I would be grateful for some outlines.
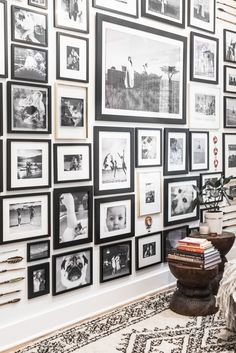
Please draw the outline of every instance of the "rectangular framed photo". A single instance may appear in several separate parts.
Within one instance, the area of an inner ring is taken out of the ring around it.
[[[214,1],[210,0],[203,0],[205,1],[197,0],[189,0],[188,5],[188,26],[196,28],[200,30],[212,33],[215,33],[215,0]]]
[[[190,171],[208,170],[209,168],[209,133],[207,130],[206,132],[200,131],[191,131],[190,134]]]
[[[93,204],[93,190],[92,186],[85,186],[81,187],[66,188],[54,189],[54,249],[58,249],[81,244],[87,243],[92,241],[92,236]]]
[[[7,132],[10,133],[51,134],[51,86],[41,85],[37,85],[26,83],[8,81],[7,84]]]
[[[40,241],[32,243],[27,243],[27,262],[32,262],[40,260],[49,258],[50,256],[50,241],[48,240],[42,240],[44,241]]]
[[[30,299],[45,295],[50,293],[50,279],[49,262],[45,263],[43,263],[31,266],[28,267],[28,299]]]
[[[100,283],[102,283],[115,279],[131,275],[132,271],[132,241],[126,241],[119,243],[111,244],[100,247]]]
[[[159,129],[139,128],[135,128],[135,149],[136,157],[135,161],[136,167],[153,167],[162,165],[162,131],[163,130]]]
[[[44,193],[40,194],[13,195],[5,196],[0,198],[1,207],[0,220],[1,231],[0,240],[0,244],[4,244],[36,239],[50,236],[51,227],[50,222],[51,218],[50,211],[50,193]]]
[[[163,233],[159,232],[157,233],[140,236],[135,238],[136,244],[136,253],[135,251],[136,259],[136,269],[137,271],[151,266],[156,265],[162,262],[162,234]]]
[[[132,192],[134,189],[134,130],[131,128],[105,127],[94,127],[94,191],[95,195],[102,195],[111,194]]]
[[[3,142],[4,141],[0,140],[0,162],[3,167]],[[4,191],[3,190],[3,170],[1,170],[0,175],[0,192]]]
[[[231,196],[234,200],[235,202],[236,198],[236,179],[231,180],[226,186],[227,188],[227,194]]]
[[[118,18],[97,14],[96,21],[96,110],[96,120],[125,121],[129,122],[185,124],[186,120],[186,38],[172,33],[168,33],[154,28],[143,26],[133,22],[128,22]],[[158,64],[156,59],[158,56]]]
[[[134,236],[134,228],[135,210],[134,195],[123,195],[125,196],[120,196],[104,198],[95,200],[95,244],[105,243],[111,241],[115,241]]]
[[[0,83],[0,136],[4,135],[3,134],[3,85],[4,84]]]
[[[43,9],[48,9],[48,0],[28,0],[28,5]]]
[[[8,29],[7,10],[7,2],[4,0],[0,0],[0,78],[4,78],[8,77],[8,32],[7,27]]]
[[[140,172],[139,174],[138,172],[139,191],[138,195],[139,195],[138,199],[139,203],[139,216],[144,216],[146,215],[160,213],[161,211],[161,173],[159,172]]]
[[[224,133],[223,134],[223,152],[224,150],[223,169],[224,175],[226,178],[230,176],[232,176],[236,178],[236,134]]]
[[[11,49],[11,78],[17,80],[47,83],[48,81],[48,51],[44,49],[33,47],[17,45],[12,44]]]
[[[188,129],[166,128],[164,130],[164,175],[188,174],[188,155],[189,131]]]
[[[224,61],[234,63],[236,63],[236,32],[226,29],[224,29],[223,32],[224,38],[223,36],[224,43],[223,41],[224,47]]]
[[[236,128],[236,98],[231,96],[224,96],[224,128]]]
[[[181,223],[197,220],[199,219],[199,208],[197,205],[197,194],[193,186],[199,187],[199,177],[187,177],[168,179],[164,179],[164,207],[165,211],[164,216],[164,226],[170,226]]]
[[[51,140],[45,140],[7,139],[7,190],[20,190],[40,188],[46,188],[51,186]]]
[[[201,173],[200,175],[201,181],[200,179],[201,185],[201,187],[207,183],[208,182],[215,182],[220,178],[222,177],[222,173],[216,172],[212,173]],[[201,203],[205,204],[209,204],[215,201],[215,197],[212,197],[211,193],[211,189],[208,187],[206,187],[205,191],[204,189],[203,202]],[[223,198],[217,198],[216,201],[223,201]]]
[[[89,181],[91,180],[91,144],[54,144],[54,183],[74,182]]]
[[[138,0],[124,0],[126,1],[109,0],[109,4],[107,0],[93,0],[93,7],[103,10],[111,12],[118,14],[120,14],[136,18],[138,17]]]
[[[208,83],[213,84],[218,84],[218,74],[219,52],[219,39],[194,32],[190,32],[190,80],[193,81]]]
[[[229,93],[236,93],[236,67],[230,66],[226,66],[225,64],[224,69],[224,92]]]
[[[184,238],[188,236],[189,232],[189,227],[188,225],[184,225],[179,227],[166,230],[163,231],[163,256],[163,261],[167,261],[167,257],[169,253],[176,249],[177,244],[179,240]]]

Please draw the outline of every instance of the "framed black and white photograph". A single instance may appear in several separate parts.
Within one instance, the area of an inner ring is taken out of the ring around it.
[[[89,56],[89,42],[88,38],[81,37],[69,35],[62,33],[57,32],[56,43],[57,58],[56,67],[56,78],[61,80],[81,82],[87,83],[89,80],[89,68],[88,64]]]
[[[218,74],[219,52],[219,39],[194,32],[190,32],[190,80],[200,82],[214,84],[218,84]]]
[[[212,33],[215,33],[215,1],[209,0],[189,0],[188,3],[188,26],[196,28],[200,30]]]
[[[209,173],[202,173],[200,174],[201,180],[200,179],[201,185],[202,188],[207,182],[216,182],[220,178],[222,177],[222,173],[216,172],[213,172]],[[214,202],[215,198],[218,203],[219,200],[219,202],[223,201],[223,197],[219,198],[217,198],[215,196],[211,195],[211,189],[207,186],[204,191],[204,193],[202,196],[203,201],[202,204],[209,204],[213,202]]]
[[[139,128],[135,128],[135,147],[136,159],[135,161],[136,167],[154,167],[162,165],[162,131],[163,130],[159,129]]]
[[[164,131],[164,175],[188,174],[188,155],[189,147],[188,149],[189,137],[189,130],[187,129],[169,128],[165,128]]]
[[[95,195],[100,195],[122,193],[132,192],[134,188],[134,130],[131,128],[105,127],[94,127],[94,191]]]
[[[95,200],[95,244],[105,243],[111,241],[115,241],[134,236],[134,228],[135,210],[134,195],[123,195],[125,196],[120,196],[104,198]]]
[[[176,249],[177,244],[179,240],[184,238],[188,236],[189,232],[189,227],[188,225],[184,225],[179,227],[166,230],[163,231],[163,256],[163,261],[167,261],[167,257],[169,253]]]
[[[224,96],[224,128],[236,128],[236,98],[231,96]]]
[[[50,278],[49,263],[47,262],[48,263],[44,263],[31,266],[28,267],[28,299],[30,299],[42,296],[50,293]]]
[[[51,134],[51,86],[41,85],[37,85],[26,83],[15,82],[7,81],[7,129],[8,133],[30,133]]]
[[[236,67],[232,66],[226,66],[225,64],[224,69],[224,92],[229,93],[236,93]]]
[[[164,226],[170,226],[181,223],[197,220],[199,219],[199,208],[197,205],[197,192],[195,191],[193,186],[199,187],[199,177],[186,177],[166,179],[164,181],[164,207],[165,211],[164,216]]]
[[[163,233],[159,232],[157,233],[140,236],[135,238],[136,244],[136,249],[135,253],[136,257],[136,269],[137,271],[151,266],[156,265],[162,262],[162,234]]]
[[[224,61],[234,63],[236,63],[236,32],[226,29],[223,30],[224,36]]]
[[[0,83],[0,118],[1,116],[0,123],[0,136],[4,135],[3,134],[3,85],[4,84]]]
[[[190,170],[193,171],[204,170],[208,170],[209,168],[209,132],[197,131],[191,131],[190,134]]]
[[[224,154],[223,165],[223,169],[224,175],[226,178],[232,176],[236,178],[236,134],[223,133],[223,148]]]
[[[203,129],[219,129],[220,125],[219,116],[220,118],[220,88],[210,85],[204,85],[204,91],[201,83],[194,83],[192,82],[189,86],[189,112],[190,128],[199,129],[200,126],[202,130]]]
[[[56,86],[56,123],[55,121],[56,129],[56,138],[61,139],[87,139],[87,109],[88,105],[87,92],[87,88],[82,86],[58,84]]]
[[[93,250],[91,247],[78,250],[74,250],[70,252],[63,253],[56,255],[52,255],[52,293],[54,296],[74,290],[82,288],[93,284]]]
[[[1,208],[0,219],[0,244],[11,243],[29,240],[33,240],[38,238],[49,237],[51,230],[50,219],[51,221],[50,208],[50,193],[44,193],[40,194],[13,195],[0,197]]]
[[[3,142],[4,141],[0,140],[0,162],[3,167]],[[3,172],[1,169],[0,176],[0,192],[4,191],[3,190]]]
[[[96,52],[96,119],[101,120],[152,123],[160,123],[185,124],[186,118],[186,38],[172,33],[168,33],[155,28],[143,26],[133,22],[128,22],[118,18],[114,18],[103,15],[97,13]]]
[[[28,5],[43,9],[47,9],[48,7],[48,0],[28,0]]]
[[[47,83],[48,81],[48,51],[44,49],[26,46],[16,45],[12,44],[11,49],[11,78],[17,80]]]
[[[93,190],[92,186],[85,186],[81,187],[78,187],[54,189],[54,248],[57,249],[87,243],[92,241],[93,199]]]
[[[45,140],[7,139],[7,190],[16,190],[45,188],[51,186],[51,140]]]
[[[74,182],[89,181],[91,180],[91,144],[54,144],[54,183]]]
[[[4,0],[0,0],[0,78],[4,78],[8,77],[8,32],[7,7],[7,2]]]
[[[236,178],[232,180],[226,185],[227,191],[226,189],[227,194],[233,198],[235,202],[236,196]]]
[[[38,46],[43,46],[48,47],[48,21],[47,14],[38,12],[24,8],[16,6],[11,6],[11,17],[12,15],[11,22],[12,26],[11,31],[12,31],[11,36],[12,41],[26,43],[30,44],[34,44]]]
[[[100,247],[100,283],[102,283],[115,279],[131,275],[132,271],[132,241],[124,241],[126,242],[112,244],[103,246]]]
[[[50,257],[50,241],[48,240],[42,240],[44,241],[40,241],[32,243],[27,243],[27,262],[32,262],[48,258]]]
[[[164,0],[159,1],[147,0],[141,0],[141,7],[142,13],[141,13],[143,17],[147,17],[154,20],[160,21],[165,23],[183,28],[185,27],[185,0],[168,0],[170,1]]]
[[[138,194],[139,210],[139,216],[143,216],[152,214],[161,213],[161,172],[142,172],[138,173],[139,190]]]
[[[103,10],[111,12],[118,14],[120,14],[136,18],[138,17],[138,0],[127,0],[123,1],[117,0],[109,0],[109,2],[106,0],[93,0],[93,7]]]

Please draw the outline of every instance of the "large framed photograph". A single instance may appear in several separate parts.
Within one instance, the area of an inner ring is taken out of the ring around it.
[[[12,82],[8,81],[7,84],[7,129],[8,133],[22,133],[51,134],[51,86],[28,84],[30,83]]]
[[[137,271],[151,266],[156,265],[162,262],[162,234],[163,233],[159,232],[157,233],[140,236],[135,238],[136,244],[136,253],[135,251],[136,259],[136,269]]]
[[[159,129],[139,128],[135,128],[135,149],[136,157],[135,161],[136,167],[154,167],[162,165],[162,131],[163,130]]]
[[[210,0],[189,0],[188,5],[188,26],[196,28],[200,30],[212,33],[215,33],[215,0],[214,1]]]
[[[109,2],[106,0],[93,0],[93,7],[103,10],[111,12],[128,16],[137,18],[138,16],[138,0],[128,0],[122,1],[118,0],[109,0]]]
[[[95,244],[105,243],[111,241],[115,241],[134,236],[134,226],[135,212],[134,195],[127,195],[123,196],[120,196],[104,198],[95,200]]]
[[[51,140],[31,140],[7,139],[7,190],[19,190],[41,188],[46,188],[51,186]]]
[[[172,33],[168,33],[154,28],[143,26],[133,22],[128,22],[118,18],[114,18],[103,15],[97,13],[96,56],[96,120],[140,122],[147,123],[160,123],[185,124],[186,120],[186,38]]]
[[[231,96],[224,96],[224,128],[236,128],[236,98]]]
[[[223,30],[224,36],[224,61],[234,63],[236,63],[236,51],[235,53],[236,47],[236,32],[226,29]]]
[[[176,249],[177,244],[179,240],[184,238],[188,236],[189,234],[189,227],[188,225],[184,225],[179,227],[166,230],[163,231],[163,260],[164,262],[167,261],[167,257],[169,253]]]
[[[42,240],[44,241],[40,241],[32,243],[27,243],[27,262],[32,262],[48,258],[50,257],[50,241],[48,240]]]
[[[197,131],[191,131],[190,134],[190,171],[208,170],[209,168],[209,132]]]
[[[0,221],[1,232],[0,233],[0,244],[4,244],[36,239],[50,236],[51,227],[50,224],[51,217],[50,212],[50,193],[43,193],[41,194],[11,195],[2,197],[0,199],[1,206]]]
[[[223,168],[224,175],[226,178],[230,176],[232,176],[236,178],[236,134],[223,133],[223,149],[224,153]]]
[[[11,49],[11,78],[17,80],[47,83],[48,81],[48,51],[44,49],[33,47],[17,45],[12,44]]]
[[[92,236],[93,204],[93,190],[92,186],[79,187],[54,189],[54,248],[57,249],[87,243],[92,241]]]
[[[8,32],[7,7],[7,2],[4,0],[0,0],[0,78],[4,78],[8,77]]]
[[[164,226],[170,226],[181,223],[197,220],[199,219],[199,208],[197,205],[197,193],[193,186],[199,187],[199,177],[190,177],[174,178],[164,180],[164,207],[165,211],[164,216]]]
[[[28,0],[28,5],[43,9],[47,9],[48,7],[48,0]]]
[[[212,172],[214,173],[201,173],[200,178],[201,176],[201,187],[202,187],[208,182],[216,182],[220,178],[222,177],[222,173],[216,172]],[[211,196],[211,189],[207,186],[204,191],[204,193],[202,197],[202,204],[211,204],[213,201],[214,203],[215,198],[212,194]],[[219,202],[223,201],[223,197],[218,198],[220,197],[216,198],[217,203],[219,200]]]
[[[37,297],[51,293],[50,292],[50,278],[49,263],[47,262],[48,263],[43,263],[28,267],[28,299],[36,298]]]
[[[132,271],[132,241],[124,241],[126,242],[112,244],[100,247],[100,282],[103,283],[115,279],[131,275]]]
[[[226,66],[225,64],[224,69],[224,92],[229,93],[236,93],[236,67],[232,66]]]
[[[74,182],[89,181],[91,180],[91,144],[54,144],[54,183]]]
[[[134,130],[131,128],[105,127],[94,127],[94,188],[95,195],[100,195],[121,193],[132,192],[134,189]]]
[[[192,32],[190,34],[190,80],[193,81],[201,82],[205,83],[218,84],[218,74],[219,52],[219,39],[198,33]]]
[[[159,172],[141,172],[138,174],[139,188],[139,194],[138,192],[139,198],[138,197],[139,204],[139,216],[143,216],[153,214],[160,213],[161,211],[161,173]]]
[[[189,130],[187,129],[165,128],[164,131],[164,175],[188,174],[188,154],[189,148],[188,150],[189,136]]]

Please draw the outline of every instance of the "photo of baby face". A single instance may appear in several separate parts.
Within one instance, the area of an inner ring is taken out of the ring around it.
[[[119,205],[121,206],[115,206],[109,207],[107,208],[106,219],[106,226],[109,232],[127,228],[126,227],[126,207],[123,205]]]

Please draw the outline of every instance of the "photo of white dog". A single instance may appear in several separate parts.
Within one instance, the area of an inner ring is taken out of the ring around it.
[[[196,193],[193,188],[192,185],[183,185],[179,186],[175,186],[171,187],[171,216],[175,216],[187,214],[191,213],[194,211],[195,205],[194,201],[196,197]]]

